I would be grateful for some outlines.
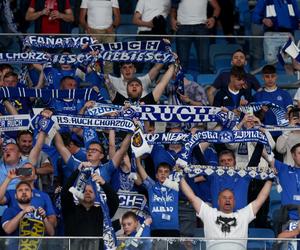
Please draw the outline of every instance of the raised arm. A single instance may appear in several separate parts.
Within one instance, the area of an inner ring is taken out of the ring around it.
[[[105,75],[105,85],[107,89],[110,99],[113,100],[115,99],[117,92],[117,91],[111,81],[108,75]]]
[[[18,115],[18,113],[16,109],[11,103],[9,100],[5,100],[4,99],[3,104],[5,107],[7,111],[10,115]]]
[[[28,158],[30,162],[31,162],[33,166],[36,166],[38,158],[39,158],[39,154],[41,153],[44,143],[46,136],[45,132],[41,131],[40,131],[38,135],[36,143],[30,152],[29,156]]]
[[[17,177],[15,171],[16,171],[15,169],[11,169],[8,173],[6,178],[2,183],[0,187],[0,203],[1,205],[6,204],[7,200],[5,196],[5,194],[9,185],[9,184],[11,181],[13,179]]]
[[[125,154],[127,151],[131,142],[131,134],[127,134],[122,143],[120,149],[116,151],[117,152],[113,155],[112,159],[114,166],[118,167],[121,163]]]
[[[171,64],[168,69],[163,76],[159,82],[154,89],[152,93],[153,95],[153,97],[156,102],[159,101],[159,100],[165,89],[172,77],[175,71],[175,64]]]
[[[138,172],[142,180],[143,181],[147,179],[148,177],[148,175],[145,170],[141,162],[141,158],[140,157],[136,159],[136,163]]]
[[[70,152],[65,146],[62,139],[61,135],[57,132],[54,138],[56,148],[59,153],[63,159],[66,164],[71,156],[71,153]]]
[[[154,81],[158,75],[160,71],[163,67],[163,64],[156,63],[150,70],[148,73],[149,77],[151,81]]]
[[[268,197],[271,190],[272,185],[272,181],[268,180],[267,180],[257,197],[252,203],[252,207],[254,215],[256,215],[259,210],[265,201]]]
[[[114,130],[110,130],[109,133],[109,159],[112,159],[116,152],[115,139],[115,132]]]
[[[196,213],[200,213],[201,204],[203,201],[197,196],[195,194],[188,184],[187,183],[183,177],[180,182],[180,187],[182,191],[193,206],[196,212]]]

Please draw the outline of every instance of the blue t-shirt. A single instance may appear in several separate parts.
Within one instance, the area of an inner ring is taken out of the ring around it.
[[[174,190],[161,185],[160,183],[153,181],[149,176],[143,183],[146,188],[148,192],[149,200],[150,213],[152,218],[151,230],[179,230],[178,201],[178,192]]]
[[[31,205],[37,208],[40,207],[42,207],[46,212],[46,216],[55,215],[55,212],[51,201],[49,196],[45,193],[36,189],[33,189],[33,196],[31,201]],[[18,203],[15,197],[15,190],[7,190],[5,194],[5,197],[7,201],[6,204],[7,205],[10,207],[15,206],[13,207],[18,207]]]
[[[292,204],[296,205],[300,205],[300,168],[290,166],[277,160],[275,160],[275,167],[278,173],[279,180],[280,184],[282,187],[281,198],[281,202],[283,205]],[[290,219],[294,220],[298,220],[298,218],[297,211],[296,211],[292,213],[289,213],[290,217]]]
[[[265,90],[258,92],[254,95],[254,100],[255,102],[268,101],[277,105],[283,108],[287,111],[288,107],[293,106],[293,101],[290,95],[287,91],[277,88],[275,91],[269,92]],[[276,117],[273,112],[269,109],[265,114],[262,122],[266,125],[278,125],[277,122]],[[280,132],[272,132],[270,133],[274,136],[278,136],[282,133]]]
[[[83,100],[75,99],[68,100],[58,99],[51,99],[50,103],[48,105],[55,110],[56,113],[59,113],[69,115],[77,115],[81,109],[84,105],[84,101]]]
[[[96,171],[106,182],[110,182],[111,178],[112,175],[116,168],[115,167],[112,160],[111,160],[104,164],[101,164],[96,170]],[[68,161],[66,165],[66,168],[69,168],[72,172],[76,170],[80,164],[82,162],[80,161],[72,156],[71,156]]]
[[[9,221],[14,218],[17,214],[21,212],[23,210],[18,206],[12,206],[14,207],[10,207],[5,210],[2,216],[1,223],[2,227],[3,225],[3,224]],[[34,213],[27,213],[25,216],[28,218],[36,219],[41,220],[41,216]],[[8,235],[13,236],[18,236],[19,234],[19,226],[15,231]],[[38,209],[38,207],[37,207],[32,204],[29,204],[35,207],[35,209]],[[14,248],[9,248],[12,249]]]
[[[116,191],[120,190],[125,191],[136,191],[134,187],[134,180],[131,178],[129,178],[130,172],[125,173],[119,166],[114,172],[111,179],[111,184],[112,188]]]

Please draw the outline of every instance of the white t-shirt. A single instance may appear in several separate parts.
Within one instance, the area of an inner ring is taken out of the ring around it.
[[[155,16],[162,15],[166,18],[168,15],[170,11],[171,4],[171,0],[139,0],[137,3],[135,11],[136,12],[140,12],[142,21],[146,21],[147,22],[152,20]],[[138,27],[138,32],[141,31],[148,31],[152,29],[147,27],[141,26]]]
[[[184,25],[188,25],[201,24],[205,23],[207,19],[207,6],[208,0],[181,0],[178,7],[177,14],[177,20],[180,24]]]
[[[88,26],[94,29],[105,29],[109,28],[112,24],[113,23],[113,19],[112,8],[119,8],[119,5],[118,0],[82,0],[81,7],[79,8],[84,8],[88,9],[87,12],[87,20]]]
[[[123,77],[116,77],[109,75],[108,76],[115,89],[116,90],[125,97],[127,98],[128,97],[127,92],[127,81],[124,80]],[[151,84],[151,80],[149,74],[145,74],[147,75],[136,77],[142,82],[143,88],[143,92],[141,97],[143,97],[149,93],[150,92],[150,88],[149,87]]]
[[[255,218],[252,207],[252,203],[242,209],[232,213],[226,214],[216,209],[209,206],[204,202],[202,201],[200,211],[197,215],[203,221],[204,227],[204,232],[205,238],[210,239],[225,239],[248,238],[248,226],[251,221]],[[209,250],[224,250],[222,249],[239,250],[246,249],[247,245],[247,240],[222,241],[218,240],[217,241],[209,240],[206,244],[206,249]]]

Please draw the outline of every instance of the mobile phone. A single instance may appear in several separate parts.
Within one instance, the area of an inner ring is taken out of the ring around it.
[[[32,175],[32,168],[19,168],[17,169],[16,170],[16,175],[19,176],[28,176]]]
[[[253,116],[253,109],[250,105],[247,109],[247,113],[249,116]]]

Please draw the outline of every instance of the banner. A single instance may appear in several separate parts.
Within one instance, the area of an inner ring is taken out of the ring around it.
[[[97,118],[89,116],[83,116],[77,115],[79,116],[61,115],[52,116],[53,120],[57,122],[59,126],[78,127],[82,128],[87,127],[97,129],[117,129],[129,132],[134,132],[135,126],[131,119],[118,118],[110,117]],[[32,118],[28,115],[12,115],[8,116],[0,116],[0,132],[13,131],[26,130],[30,128]]]
[[[91,45],[97,43],[97,40],[90,36],[70,37],[47,36],[38,36],[32,35],[30,36],[26,36],[23,40],[23,46],[37,49],[52,48],[82,48],[83,45]]]
[[[81,99],[86,101],[91,100],[100,102],[105,100],[104,99],[100,93],[96,91],[92,88],[86,89],[73,89],[69,90],[47,89],[36,89],[24,88],[18,87],[20,88],[10,87],[0,87],[0,100],[6,98],[16,99],[26,97],[44,98],[47,99],[51,98],[54,99]]]
[[[193,135],[189,133],[180,132],[174,133],[165,133],[145,134],[145,137],[148,143],[153,145],[158,144],[179,144],[177,143],[185,144],[185,148],[188,150],[195,144],[199,144],[200,142],[219,143],[230,143],[253,142],[260,142],[268,146],[268,140],[264,133],[258,130],[252,129],[250,130],[235,130],[229,131],[231,130],[221,131],[198,131]]]
[[[242,177],[246,176],[247,175],[251,177],[252,178],[258,178],[263,180],[266,179],[270,179],[275,178],[275,174],[271,168],[266,168],[268,169],[257,167],[245,167],[241,168],[233,167],[218,166],[200,165],[188,165],[190,166],[184,168],[184,172],[187,173],[190,178],[193,178],[199,175],[209,175],[216,174],[220,176],[226,174],[230,176],[232,176],[236,174]]]

